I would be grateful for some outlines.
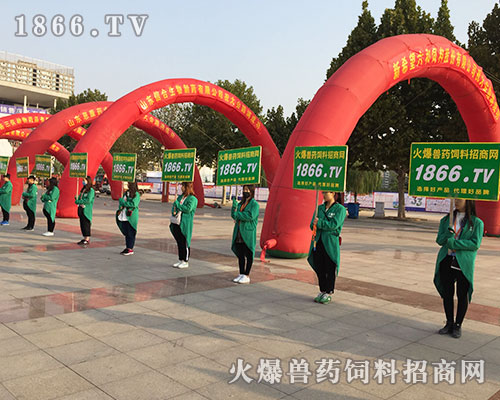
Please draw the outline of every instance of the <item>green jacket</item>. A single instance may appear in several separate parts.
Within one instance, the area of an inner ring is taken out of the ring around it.
[[[344,222],[346,215],[346,210],[344,206],[338,203],[334,203],[326,212],[325,208],[325,204],[320,205],[318,209],[318,219],[316,235],[316,244],[321,239],[328,255],[332,261],[336,263],[336,275],[338,275],[340,260],[340,249],[339,238]],[[308,262],[315,271],[318,269],[314,264],[313,250],[314,244],[312,240],[311,243],[308,258]],[[311,231],[313,228],[314,214],[310,224]]]
[[[9,181],[4,183],[4,184],[0,189],[0,207],[7,212],[10,212],[11,206],[11,201],[12,187],[13,189],[12,183]]]
[[[253,260],[256,244],[256,235],[259,212],[259,204],[255,199],[251,199],[242,212],[241,210],[242,202],[233,202],[231,213],[231,216],[235,221],[233,232],[231,249],[235,255],[239,256],[235,244],[238,230],[240,230],[241,236],[247,247],[251,250]]]
[[[138,222],[139,214],[139,208],[140,196],[139,192],[136,192],[135,197],[129,200],[127,196],[128,192],[126,192],[123,197],[119,199],[119,207],[116,213],[116,221],[119,228],[121,232],[125,235],[122,225],[122,221],[118,221],[118,217],[122,210],[125,208],[132,211],[131,216],[128,216],[128,221],[133,228],[137,231]]]
[[[27,191],[23,192],[22,195],[23,199],[27,200],[27,205],[35,214],[36,212],[37,196],[37,189],[38,191],[36,184],[32,184],[31,187],[28,183],[28,186]]]
[[[455,251],[457,260],[461,270],[470,284],[468,293],[469,303],[471,300],[473,289],[473,282],[475,261],[476,255],[481,243],[484,231],[484,224],[482,220],[474,216],[471,216],[473,227],[467,221],[460,234],[458,239],[454,239],[454,233],[453,228],[449,231],[449,215],[447,215],[440,220],[439,230],[436,241],[441,247],[438,254],[435,268],[434,281],[435,286],[442,298],[443,296],[443,289],[441,285],[439,270],[441,261],[445,258],[448,253],[448,248]]]
[[[57,204],[59,197],[60,193],[59,189],[56,185],[49,193],[48,191],[41,196],[41,200],[44,204],[44,205],[43,209],[47,211],[50,215],[53,222],[55,221],[56,212]]]
[[[176,214],[178,210],[181,211],[181,220],[180,227],[182,234],[186,237],[187,246],[190,247],[191,239],[192,238],[193,222],[194,215],[197,207],[198,202],[197,198],[193,195],[187,196],[182,205],[180,202],[182,199],[183,195],[179,195],[177,199],[174,203],[172,207],[172,215]],[[171,231],[173,229],[170,227]]]
[[[79,196],[75,199],[75,204],[80,205],[78,206],[83,206],[83,212],[86,218],[90,221],[92,221],[93,208],[95,196],[95,192],[93,188],[91,188],[90,191],[86,192],[80,192]]]

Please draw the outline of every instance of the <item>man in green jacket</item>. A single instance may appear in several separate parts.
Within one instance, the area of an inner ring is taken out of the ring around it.
[[[484,231],[484,222],[476,216],[474,200],[455,199],[455,207],[451,224],[449,215],[442,218],[440,222],[438,235],[435,241],[441,246],[436,262],[434,277],[434,284],[442,299],[447,321],[445,326],[439,330],[439,334],[449,334],[455,338],[461,338],[461,328],[473,291],[474,268],[476,255],[481,243]],[[458,305],[455,322],[454,321],[454,303],[455,281],[457,288]]]
[[[27,180],[28,186],[26,191],[22,193],[23,201],[23,209],[27,212],[28,221],[27,225],[21,229],[28,231],[32,231],[34,230],[36,210],[37,198],[37,187],[35,183],[36,178],[32,175],[30,175]]]
[[[231,248],[234,254],[238,257],[240,275],[233,280],[233,282],[243,284],[250,283],[249,275],[253,262],[256,244],[256,231],[259,213],[259,205],[254,198],[255,188],[253,185],[243,185],[243,199],[239,203],[234,197],[231,213],[232,218],[235,222],[232,239],[232,244]]]
[[[55,220],[57,205],[60,193],[57,184],[57,178],[50,178],[48,187],[46,192],[41,197],[41,201],[44,203],[43,212],[47,220],[47,224],[48,228],[46,232],[41,235],[46,236],[54,236]]]
[[[5,174],[3,178],[4,182],[3,186],[0,189],[0,206],[2,210],[3,219],[0,225],[5,226],[9,225],[10,213],[11,206],[12,184],[10,181],[10,174]]]

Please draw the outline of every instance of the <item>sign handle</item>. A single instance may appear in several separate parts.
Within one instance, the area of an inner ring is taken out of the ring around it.
[[[315,220],[318,215],[319,211],[319,200],[318,202],[319,195],[319,191],[317,187],[317,185],[315,185],[316,189],[315,199],[316,199],[315,209],[314,218]],[[314,223],[313,228],[312,238],[313,242],[313,251],[316,251],[316,242],[317,225],[318,224]]]
[[[449,226],[452,227],[453,225],[453,213],[455,206],[455,200],[454,198],[450,198],[450,202],[449,219]]]

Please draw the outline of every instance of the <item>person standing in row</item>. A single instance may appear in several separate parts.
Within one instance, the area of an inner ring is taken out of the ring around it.
[[[120,254],[127,256],[134,254],[133,248],[134,249],[138,223],[139,211],[140,196],[136,182],[130,182],[128,185],[128,189],[119,201],[119,207],[116,214],[116,221],[120,230],[125,237],[126,247]]]
[[[435,286],[443,300],[443,305],[446,317],[446,325],[439,330],[439,334],[448,334],[455,338],[461,338],[461,328],[473,291],[473,282],[475,261],[476,255],[481,243],[484,231],[484,222],[476,216],[475,202],[471,200],[455,199],[455,208],[453,212],[441,219],[436,241],[441,247],[437,257],[434,279]],[[455,282],[458,300],[456,318],[454,321],[454,304]]]
[[[172,207],[172,211],[170,229],[173,236],[177,243],[179,261],[173,264],[173,267],[182,269],[189,267],[190,246],[192,235],[194,216],[198,202],[194,191],[192,182],[183,182],[181,186],[182,194],[178,196]]]
[[[33,231],[35,223],[36,217],[37,191],[37,187],[35,183],[36,176],[30,175],[27,180],[28,185],[26,191],[22,193],[23,201],[23,209],[27,212],[28,221],[27,225],[21,229],[28,231]]]
[[[336,277],[338,273],[340,257],[340,235],[344,222],[346,214],[346,209],[340,202],[340,194],[327,191],[322,191],[324,203],[319,206],[317,211],[317,215],[313,216],[310,226],[311,230],[315,231],[311,244],[308,259],[309,263],[317,275],[319,283],[320,292],[314,300],[316,303],[326,304],[330,302],[334,289]]]
[[[49,179],[48,184],[47,190],[41,197],[41,201],[44,203],[43,212],[47,220],[47,231],[41,235],[46,236],[54,236],[55,220],[58,199],[59,199],[60,192],[59,192],[57,179],[53,177]]]
[[[242,199],[239,203],[234,197],[231,211],[231,215],[235,223],[233,232],[231,249],[238,259],[240,274],[232,282],[243,284],[251,283],[249,276],[253,262],[256,244],[256,231],[259,214],[259,205],[254,198],[256,188],[252,185],[243,185]]]
[[[88,176],[82,180],[83,187],[82,188],[79,195],[75,197],[75,202],[78,206],[78,214],[80,222],[80,226],[83,239],[78,242],[77,244],[84,247],[88,246],[90,242],[91,232],[91,224],[93,212],[93,208],[95,196],[95,192],[93,188],[92,182],[92,178]]]
[[[0,225],[5,226],[9,225],[10,215],[11,204],[12,188],[12,184],[10,181],[10,174],[5,174],[3,178],[4,183],[0,189],[0,206],[2,210],[3,219]]]

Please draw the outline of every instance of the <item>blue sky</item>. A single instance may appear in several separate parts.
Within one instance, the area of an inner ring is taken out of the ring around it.
[[[253,87],[265,109],[282,104],[287,115],[294,110],[298,97],[312,98],[323,82],[332,57],[337,55],[344,45],[360,13],[362,0],[257,0],[249,1],[227,0],[139,1],[135,0],[37,1],[28,0],[16,1],[0,0],[0,49],[10,52],[74,67],[77,93],[89,87],[106,92],[112,101],[136,88],[161,79],[186,77],[212,81],[241,79]],[[456,35],[461,42],[466,42],[468,24],[473,20],[481,22],[494,6],[496,0],[448,0]],[[56,38],[50,32],[43,37],[35,37],[31,31],[33,15],[44,14],[49,18],[61,13],[68,21],[75,13],[84,16],[85,33],[80,37],[73,37],[68,33]],[[149,14],[142,37],[135,37],[128,19],[121,28],[122,36],[114,38],[107,37],[108,26],[104,24],[104,14]],[[370,0],[369,7],[377,23],[385,8],[394,6],[394,0]],[[15,37],[16,26],[15,15],[26,14],[28,37]],[[417,4],[436,17],[440,0],[417,0]],[[93,39],[89,33],[92,28],[100,29],[100,35]]]

